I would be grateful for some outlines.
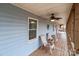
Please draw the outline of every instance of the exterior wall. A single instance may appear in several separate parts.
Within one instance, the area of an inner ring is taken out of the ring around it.
[[[73,41],[73,21],[74,17],[73,19],[73,13],[71,13],[70,17],[67,24],[67,32],[68,34],[71,38]]]
[[[78,3],[76,4],[75,5],[75,38],[76,46],[76,50],[77,48],[79,52],[79,3]]]
[[[69,18],[66,26],[67,38],[68,48],[70,51],[71,47],[71,46],[70,42],[71,44],[70,39],[71,37],[71,41],[75,42],[74,41],[74,37],[73,34],[74,36],[73,32],[74,28],[73,29],[74,23],[73,25],[74,21],[74,12],[73,5],[69,16]]]
[[[0,55],[6,55],[4,56],[10,55],[8,56],[13,55],[13,56],[16,55],[20,55],[18,56],[22,55],[20,56],[25,55],[29,55],[33,52],[40,47],[40,43],[41,43],[39,39],[29,41],[28,36],[28,17],[32,17],[38,19],[38,36],[42,34],[45,34],[45,36],[48,31],[47,30],[47,25],[48,21],[46,19],[40,18],[40,17],[33,14],[27,11],[21,9],[10,4],[0,4]],[[51,30],[53,30],[52,25],[50,22],[50,27],[49,31],[51,34],[55,33]]]
[[[77,49],[79,52],[79,4],[77,3],[75,4],[74,5],[75,9],[76,10],[72,11],[71,12],[68,23],[67,24],[67,31],[68,33],[71,37],[75,44],[76,51]]]

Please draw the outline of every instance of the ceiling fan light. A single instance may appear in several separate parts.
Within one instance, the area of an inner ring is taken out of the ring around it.
[[[51,22],[54,22],[56,20],[52,19],[51,18]]]

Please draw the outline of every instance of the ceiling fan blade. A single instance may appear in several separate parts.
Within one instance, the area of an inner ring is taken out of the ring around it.
[[[54,13],[51,13],[50,19],[58,20],[63,18],[60,17],[55,17]]]
[[[56,18],[56,20],[63,19],[61,18]]]

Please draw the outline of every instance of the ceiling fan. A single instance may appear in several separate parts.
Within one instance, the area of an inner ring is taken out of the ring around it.
[[[63,18],[60,17],[55,17],[54,13],[52,13],[50,17],[50,20],[53,21],[58,20]]]

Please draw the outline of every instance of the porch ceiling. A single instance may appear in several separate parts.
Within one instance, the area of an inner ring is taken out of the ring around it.
[[[55,13],[55,16],[64,18],[62,19],[61,19],[58,21],[60,25],[61,24],[66,24],[69,14],[71,9],[72,3],[15,3],[17,4],[12,4],[19,7],[32,13],[39,16],[44,18],[49,19],[51,13]]]

